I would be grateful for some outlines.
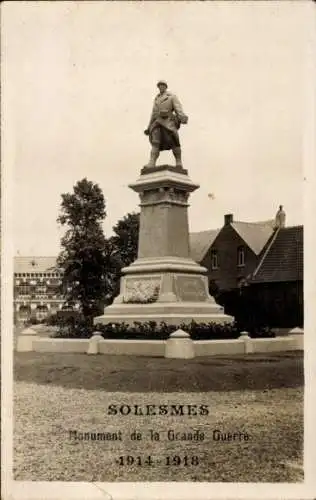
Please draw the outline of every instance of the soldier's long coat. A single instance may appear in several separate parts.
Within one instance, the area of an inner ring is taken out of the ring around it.
[[[181,123],[187,123],[188,118],[184,113],[180,102],[176,96],[167,91],[162,94],[158,94],[155,98],[148,128],[150,141],[152,142],[152,133],[156,127],[162,127],[163,136],[169,133],[175,138],[175,142],[179,144],[178,130],[180,127]],[[169,142],[167,139],[165,144],[160,144],[160,149],[170,149]]]

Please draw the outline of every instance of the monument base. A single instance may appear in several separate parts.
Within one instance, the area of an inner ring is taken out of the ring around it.
[[[225,314],[223,308],[216,303],[213,297],[209,295],[207,277],[203,274],[205,269],[189,258],[185,259],[181,258],[167,257],[158,259],[138,259],[130,266],[123,270],[125,274],[121,279],[120,294],[111,305],[105,308],[104,315],[95,318],[94,323],[125,323],[131,325],[135,322],[145,322],[154,321],[158,324],[163,322],[177,326],[190,323],[194,321],[200,323],[216,323],[221,324],[233,322],[233,318]]]
[[[189,325],[193,320],[197,323],[210,323],[225,324],[233,322],[233,318],[225,314],[222,307],[215,305],[215,307],[203,307],[199,304],[193,302],[184,304],[174,303],[169,303],[167,308],[164,304],[138,304],[119,306],[114,304],[106,308],[105,314],[94,319],[94,324],[124,323],[133,326],[134,323],[142,323],[155,322],[158,326],[162,321],[169,325],[173,325],[178,326],[183,325]]]

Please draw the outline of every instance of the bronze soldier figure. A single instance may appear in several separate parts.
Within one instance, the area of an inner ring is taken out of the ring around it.
[[[149,162],[146,167],[154,167],[161,151],[164,150],[172,150],[176,161],[176,167],[182,168],[181,150],[178,131],[181,125],[188,123],[188,118],[184,113],[181,105],[177,97],[166,89],[169,87],[165,81],[161,80],[157,84],[159,89],[159,93],[154,100],[153,108],[148,127],[144,132],[149,138],[152,147]]]

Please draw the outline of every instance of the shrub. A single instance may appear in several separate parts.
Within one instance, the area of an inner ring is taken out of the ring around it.
[[[24,322],[25,326],[28,326],[37,325],[41,323],[41,320],[37,319],[35,316],[31,316]]]
[[[53,314],[49,316],[48,316],[45,321],[46,325],[51,326],[57,326],[58,324],[58,318],[57,314]]]
[[[241,331],[237,324],[196,323],[194,320],[190,324],[172,325],[163,322],[157,323],[153,321],[143,323],[139,322],[134,322],[132,326],[125,323],[91,324],[93,323],[82,316],[76,317],[60,318],[58,325],[60,330],[53,336],[63,338],[89,338],[94,331],[99,331],[104,338],[111,339],[166,340],[170,334],[180,328],[189,333],[193,340],[206,340],[235,339],[239,337]],[[275,335],[268,329],[258,329],[248,333],[254,338],[263,337],[272,337]]]
[[[73,314],[63,315],[63,314],[51,316],[50,321],[50,326],[57,326],[58,330],[51,336],[62,338],[89,338],[92,334],[95,329],[93,325],[93,318],[89,317],[84,317],[81,313],[74,312]]]

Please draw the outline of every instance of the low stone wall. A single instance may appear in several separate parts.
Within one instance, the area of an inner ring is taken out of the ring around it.
[[[224,355],[245,354],[245,343],[238,339],[231,339],[233,340],[228,340],[202,341],[194,342],[194,346],[195,356],[207,356]]]
[[[163,357],[165,349],[165,342],[163,341],[121,340],[103,340],[98,343],[98,349],[97,353],[101,354],[116,355],[132,355],[158,357]],[[33,340],[31,349],[27,349],[28,351],[32,350],[36,352],[73,353],[87,353],[89,346],[89,339],[38,339]]]
[[[277,351],[281,351],[302,350],[304,346],[303,345],[303,335],[298,336],[294,335],[293,336],[283,337],[275,337],[272,342],[271,339],[253,339],[251,342],[253,348],[253,352],[268,353]]]
[[[62,339],[46,338],[35,336],[33,330],[29,329],[20,335],[17,344],[17,351],[21,352],[25,351],[64,353],[77,353],[119,355],[130,355],[156,357],[169,357],[169,346],[172,335],[167,341],[141,340],[132,340],[103,339],[99,334],[91,336],[91,339]],[[296,329],[286,337],[282,337],[259,339],[251,339],[244,331],[238,339],[224,340],[215,340],[193,341],[189,338],[185,341],[192,343],[192,352],[195,357],[223,355],[230,355],[254,353],[267,353],[298,350],[303,350],[304,346],[303,341],[303,332]],[[181,357],[181,349],[182,343],[178,339],[177,343],[179,351],[176,357]]]
[[[69,353],[86,353],[89,345],[89,339],[65,339],[43,338],[39,338],[33,341],[32,350],[36,352],[40,352]]]
[[[165,341],[156,341],[150,340],[146,341],[140,340],[118,340],[104,339],[99,342],[99,354],[124,355],[124,354],[133,355],[144,356],[157,357],[163,357],[165,352]]]

